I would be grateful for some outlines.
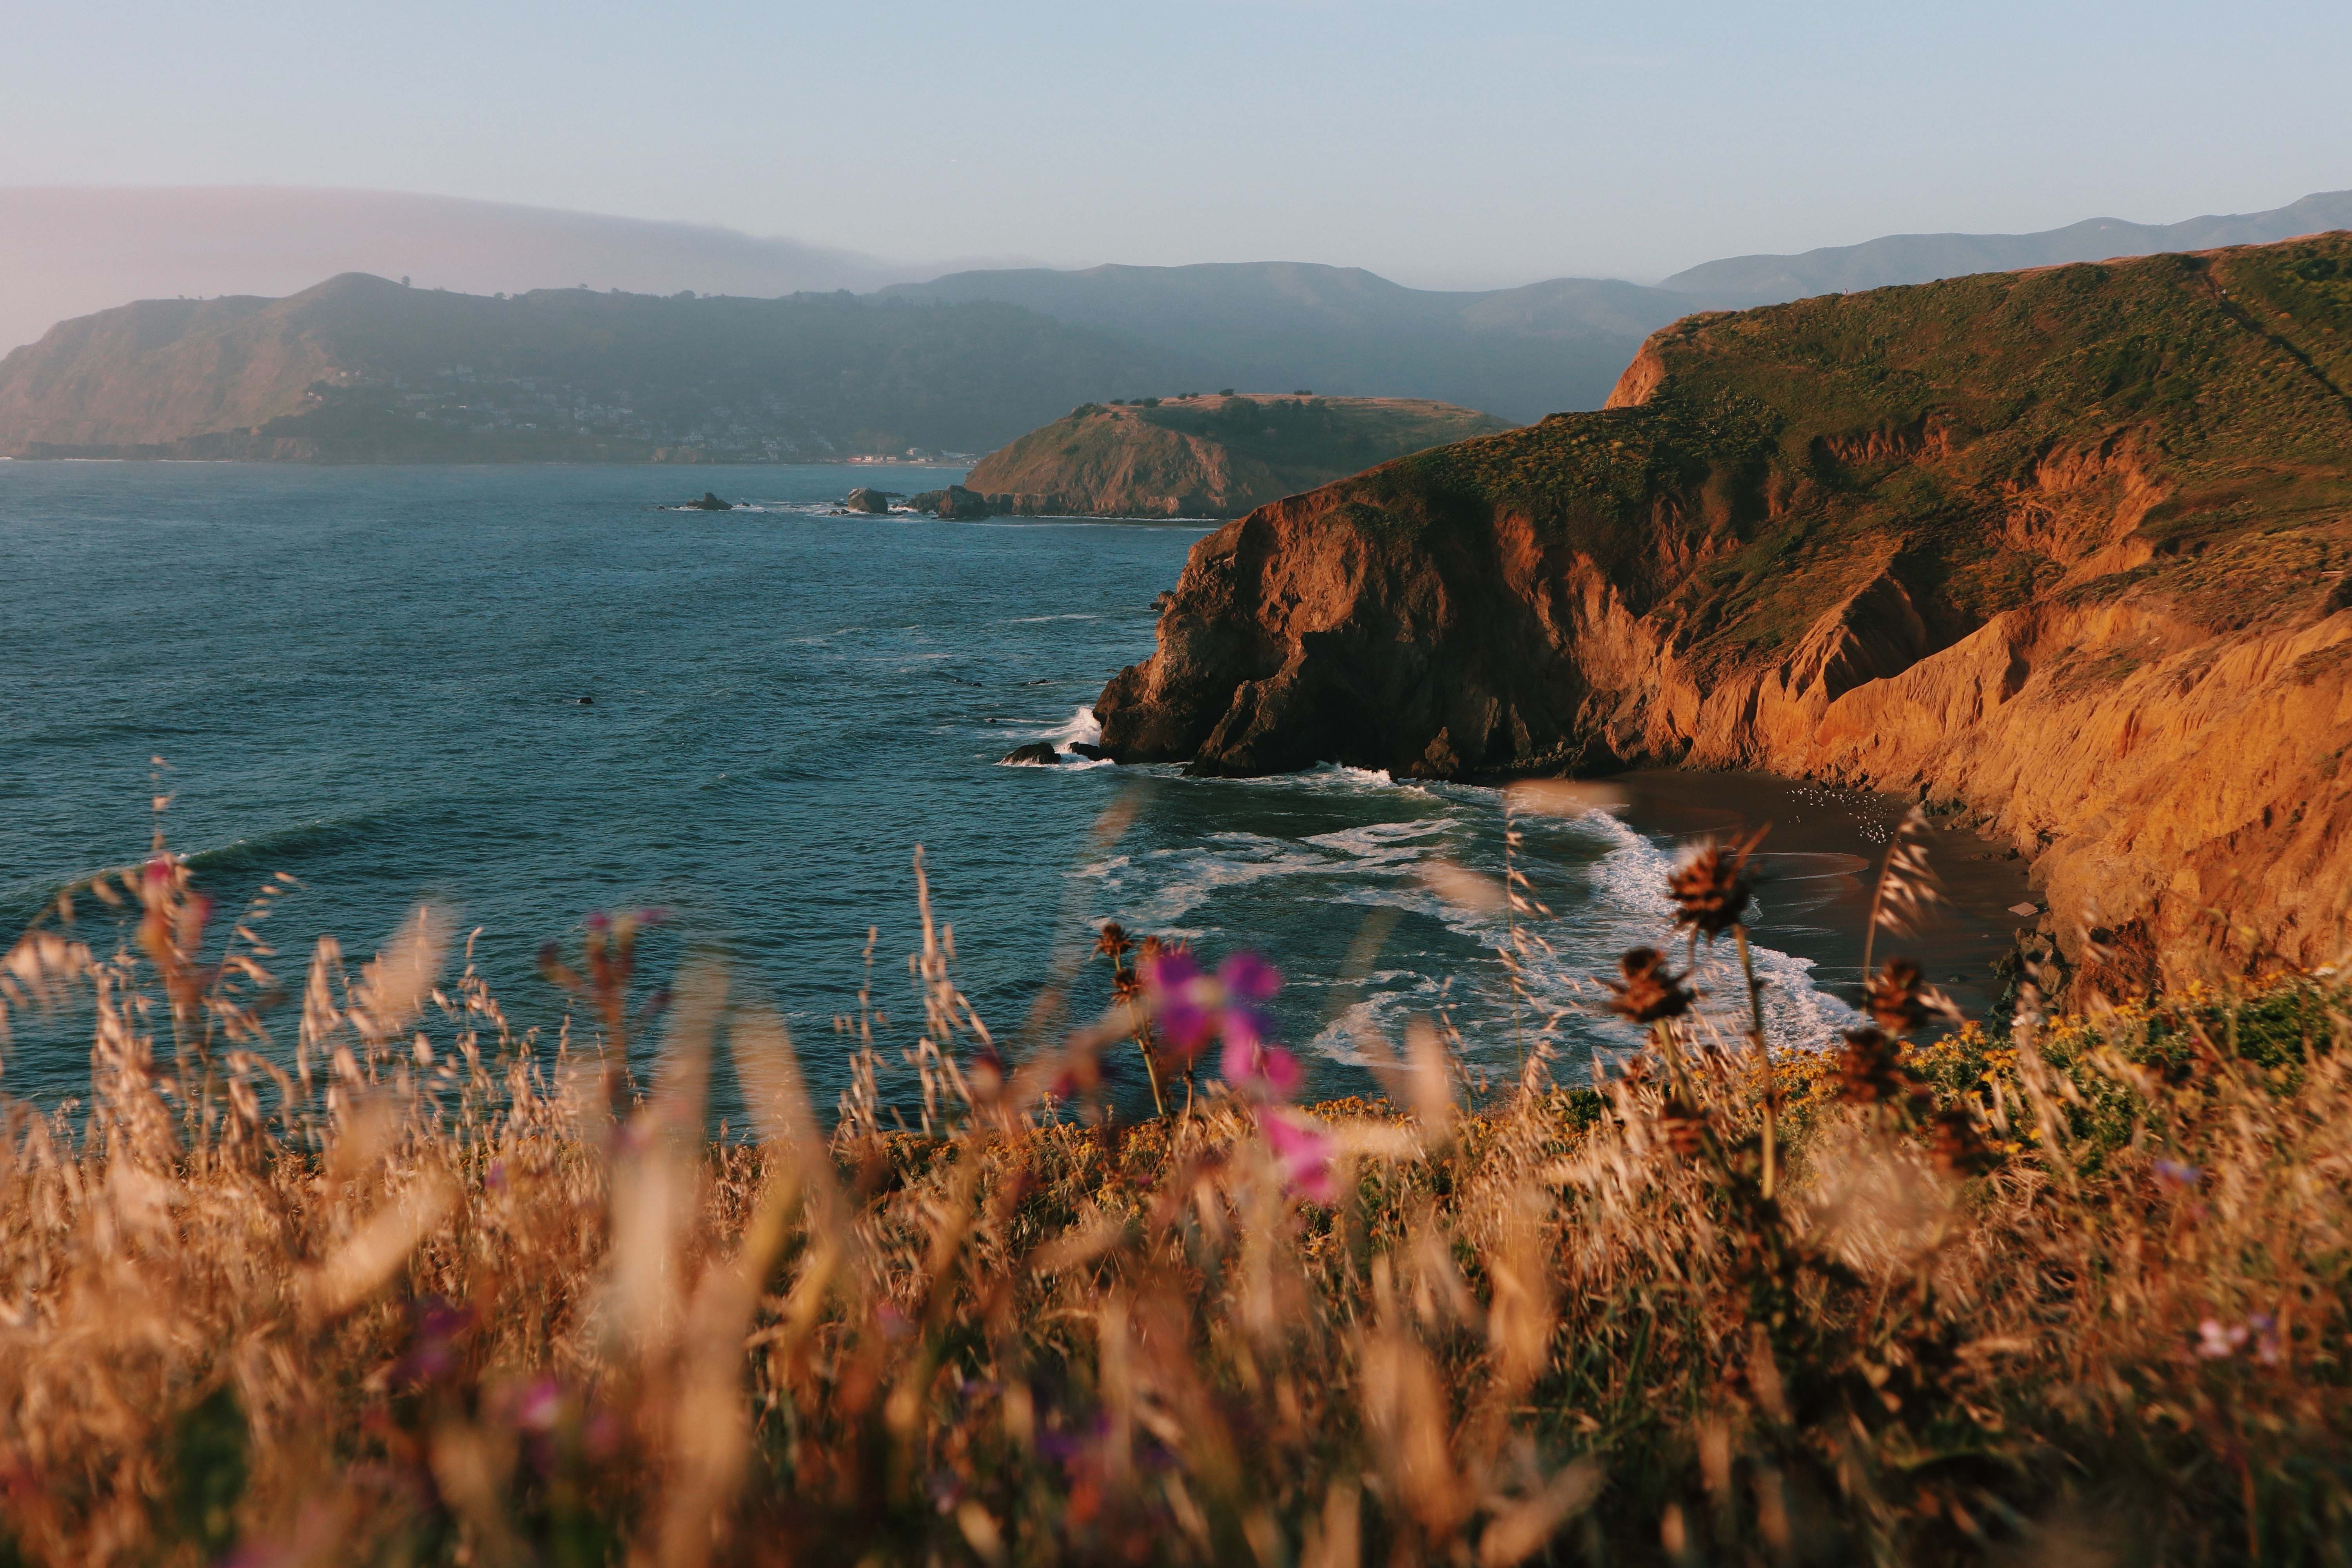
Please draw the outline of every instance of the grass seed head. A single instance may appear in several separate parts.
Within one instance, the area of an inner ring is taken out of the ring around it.
[[[1673,973],[1660,951],[1646,946],[1629,950],[1620,958],[1621,979],[1601,978],[1601,983],[1612,994],[1607,1005],[1609,1011],[1635,1024],[1649,1024],[1686,1015],[1690,1010],[1696,996],[1683,983],[1688,976]]]
[[[1744,838],[1707,841],[1689,850],[1668,875],[1668,894],[1675,906],[1675,927],[1712,941],[1739,924],[1755,896],[1755,881],[1747,869],[1748,858],[1768,830],[1760,827]]]

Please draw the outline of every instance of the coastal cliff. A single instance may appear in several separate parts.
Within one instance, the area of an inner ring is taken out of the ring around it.
[[[1405,398],[1337,398],[1220,394],[1109,405],[1087,405],[987,456],[967,476],[966,483],[1001,512],[1045,515],[1227,517],[1398,457],[1509,427],[1507,421],[1444,403]]]
[[[1115,677],[1097,704],[1105,746],[1121,760],[1186,760],[1206,773],[1259,773],[1332,761],[1435,778],[1598,771],[1637,763],[1754,768],[1909,794],[1971,815],[2031,854],[2077,974],[2107,992],[2276,965],[2320,966],[2346,951],[2352,858],[2352,234],[2282,244],[1969,278],[1685,320],[1652,336],[1603,409],[1427,452],[1257,510],[1200,542],[1161,613],[1155,656]]]

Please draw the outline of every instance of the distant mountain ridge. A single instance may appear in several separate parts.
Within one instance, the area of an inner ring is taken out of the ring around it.
[[[908,448],[984,451],[1089,399],[1200,377],[1198,363],[992,302],[928,306],[833,293],[760,300],[541,290],[505,300],[415,288],[349,273],[284,300],[148,300],[67,322],[0,361],[0,452],[16,456],[174,457],[348,461],[782,461]]]
[[[1524,423],[1559,409],[1596,406],[1647,333],[1707,303],[1694,297],[1617,280],[1559,279],[1504,290],[1454,291],[1412,289],[1362,269],[1290,261],[1160,267],[1109,265],[1071,272],[1033,268],[973,271],[883,289],[882,298],[934,301],[999,301],[1208,361],[1224,383],[1348,396],[1409,396],[1451,403]]]
[[[147,298],[290,295],[339,274],[355,271],[481,295],[574,286],[667,295],[683,289],[767,298],[811,290],[871,290],[890,282],[935,275],[956,263],[945,256],[917,265],[721,227],[412,193],[285,187],[139,188],[0,187],[0,353],[34,341],[59,321]]]
[[[2283,207],[2261,213],[2201,216],[2168,225],[2146,225],[2103,217],[2030,234],[1942,234],[1891,236],[1852,246],[1819,248],[1798,255],[1750,255],[1711,261],[1668,277],[1660,287],[1742,308],[1824,294],[1927,282],[1979,273],[2278,241],[2330,230],[2352,228],[2352,190],[2312,195]]]
[[[1734,258],[1677,273],[1665,288],[1578,278],[1477,292],[1409,289],[1360,268],[1285,262],[970,270],[895,285],[868,259],[719,230],[376,193],[226,192],[270,218],[247,242],[217,224],[196,234],[78,231],[54,203],[50,225],[16,223],[57,194],[0,190],[0,311],[31,309],[6,287],[22,255],[79,258],[102,279],[109,255],[207,255],[205,266],[236,270],[238,245],[275,246],[293,197],[318,208],[315,241],[408,221],[487,225],[508,258],[604,278],[719,277],[721,300],[673,299],[630,287],[534,289],[509,300],[339,278],[282,299],[149,300],[74,319],[0,363],[0,451],[308,458],[324,460],[798,459],[850,450],[989,449],[1083,403],[1234,386],[1444,402],[1518,422],[1599,405],[1648,334],[1693,312],[1978,272],[2278,237],[2352,223],[2352,192],[2315,195],[2277,210],[2152,226],[2100,219],[2032,236],[1907,236],[1786,257]],[[869,294],[815,294],[793,279],[851,278]]]

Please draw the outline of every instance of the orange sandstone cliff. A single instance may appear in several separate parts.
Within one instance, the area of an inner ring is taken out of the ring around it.
[[[2067,955],[2105,992],[2282,964],[2322,966],[2346,952],[2352,847],[2352,234],[2269,246],[1984,276],[1685,320],[1651,338],[1603,410],[1443,447],[1261,508],[1200,542],[1162,611],[1154,657],[1118,674],[1097,701],[1106,746],[1123,760],[1186,760],[1207,772],[1263,773],[1329,760],[1443,778],[1593,771],[1638,763],[1769,769],[1957,805],[2032,853]]]

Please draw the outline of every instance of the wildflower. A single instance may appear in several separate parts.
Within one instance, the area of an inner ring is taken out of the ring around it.
[[[1864,1011],[1882,1027],[1897,1035],[1916,1031],[1932,1021],[1956,1026],[1960,1020],[1960,1011],[1944,993],[1926,984],[1918,965],[1909,959],[1893,959],[1864,979]]]
[[[1669,1147],[1678,1156],[1688,1158],[1700,1152],[1708,1126],[1708,1112],[1678,1098],[1668,1100],[1661,1109],[1660,1125]]]
[[[1269,1042],[1270,1025],[1256,1005],[1270,999],[1280,987],[1279,973],[1255,954],[1236,953],[1227,958],[1213,977],[1202,974],[1186,952],[1163,951],[1142,964],[1144,979],[1162,1036],[1171,1049],[1189,1061],[1213,1038],[1223,1041],[1222,1069],[1228,1083],[1238,1089],[1279,1100],[1290,1098],[1303,1081],[1303,1068],[1293,1054]]]
[[[1738,924],[1755,895],[1754,883],[1746,871],[1747,862],[1766,831],[1760,828],[1745,839],[1704,842],[1689,852],[1668,876],[1668,893],[1676,906],[1675,926],[1712,941]]]
[[[1259,1122],[1275,1154],[1276,1165],[1286,1191],[1323,1205],[1331,1204],[1336,1193],[1330,1171],[1334,1151],[1333,1140],[1312,1118],[1287,1110],[1271,1110],[1260,1114]]]
[[[1218,977],[1228,996],[1238,997],[1246,1002],[1269,1001],[1279,988],[1279,972],[1256,954],[1244,952],[1229,955],[1219,967]]]
[[[1925,1087],[1899,1063],[1900,1044],[1874,1026],[1844,1032],[1838,1061],[1839,1099],[1848,1104],[1868,1104],[1921,1098]]]
[[[1140,966],[1162,1038],[1176,1054],[1189,1060],[1219,1031],[1214,983],[1201,974],[1188,953],[1165,952],[1148,956]]]
[[[1607,1005],[1611,1012],[1633,1023],[1647,1024],[1687,1014],[1696,997],[1682,983],[1687,976],[1670,972],[1662,954],[1654,949],[1640,946],[1625,952],[1619,961],[1622,981],[1601,978],[1601,984],[1613,994]]]
[[[474,1314],[436,1296],[411,1304],[412,1327],[409,1345],[398,1366],[399,1376],[422,1383],[439,1382],[456,1370],[458,1363],[458,1340],[471,1328]]]
[[[971,1057],[964,1068],[966,1079],[975,1100],[984,1102],[992,1102],[1002,1091],[1007,1074],[1003,1059],[992,1045],[982,1045]]]
[[[554,1375],[543,1375],[515,1392],[510,1409],[510,1421],[519,1429],[541,1433],[551,1432],[558,1424],[562,1409],[562,1387]]]
[[[1094,951],[1097,953],[1109,958],[1116,968],[1123,968],[1122,960],[1134,945],[1121,925],[1115,921],[1107,921],[1100,930]]]
[[[2248,1320],[2247,1327],[2252,1331],[2255,1346],[2256,1358],[2264,1365],[2277,1365],[2283,1359],[2283,1342],[2277,1330],[2276,1321],[2271,1314],[2257,1314]]]
[[[2200,1339],[2196,1348],[2196,1354],[2206,1359],[2225,1359],[2233,1355],[2248,1340],[2248,1331],[2242,1324],[2226,1328],[2216,1319],[2209,1317],[2200,1321],[2199,1327]]]
[[[2194,1187],[2201,1179],[2201,1171],[2185,1163],[2167,1158],[2159,1158],[2153,1163],[2153,1171],[2159,1184],[2168,1188],[2185,1190]]]

